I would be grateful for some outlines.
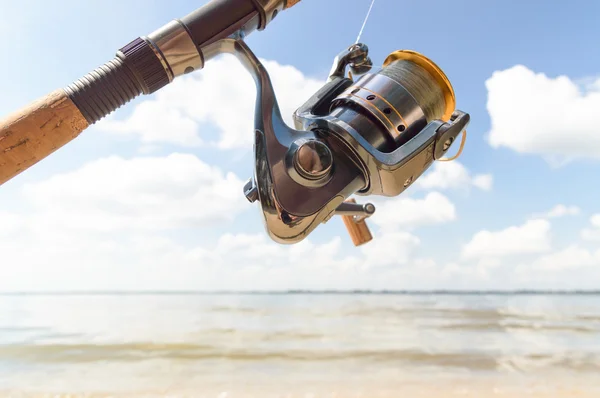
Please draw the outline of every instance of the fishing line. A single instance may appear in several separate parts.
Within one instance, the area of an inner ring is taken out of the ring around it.
[[[467,134],[467,130],[463,130],[462,135],[460,146],[457,152],[454,156],[447,158],[442,158],[438,159],[438,161],[447,162],[453,161],[460,157],[463,151],[466,142]]]
[[[359,32],[358,36],[355,43],[356,44],[358,43],[361,37],[367,21],[370,15],[372,8],[374,4],[375,0],[372,0],[361,28]]]

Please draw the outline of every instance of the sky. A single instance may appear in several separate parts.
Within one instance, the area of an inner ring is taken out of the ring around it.
[[[274,244],[265,232],[258,204],[249,204],[241,193],[244,182],[253,174],[252,132],[255,89],[251,78],[234,57],[222,56],[150,96],[140,97],[82,133],[76,140],[0,187],[0,291],[386,289],[594,289],[600,286],[600,192],[594,183],[600,170],[600,131],[595,116],[600,110],[600,52],[595,50],[600,32],[600,3],[593,1],[452,1],[416,1],[376,0],[362,37],[376,66],[397,49],[413,49],[433,59],[447,74],[455,90],[458,108],[472,115],[465,149],[458,161],[437,163],[398,198],[357,197],[377,204],[377,213],[368,221],[375,238],[366,245],[354,248],[340,219],[335,217],[297,245]],[[105,62],[124,44],[200,7],[206,1],[66,0],[51,2],[0,0],[0,35],[10,39],[0,41],[0,115],[4,115],[76,79]],[[355,41],[370,0],[302,0],[297,6],[279,15],[265,31],[253,33],[246,41],[269,70],[283,114],[289,124],[294,110],[325,82],[334,56]]]

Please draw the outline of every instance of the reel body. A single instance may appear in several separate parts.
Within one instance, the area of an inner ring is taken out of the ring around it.
[[[367,73],[372,65],[366,45],[355,44],[336,57],[327,83],[294,112],[294,129],[283,122],[268,72],[242,40],[228,39],[220,44],[220,51],[236,54],[253,76],[257,85],[257,98],[255,116],[255,173],[243,189],[249,202],[259,201],[267,230],[271,238],[280,243],[295,243],[304,239],[319,225],[337,214],[342,216],[356,246],[372,239],[364,220],[376,211],[372,204],[358,205],[349,196],[356,195],[397,196],[410,186],[436,160],[440,160],[469,122],[469,115],[455,109],[454,92],[446,76],[431,60],[416,52],[399,50],[389,56],[379,73]],[[347,67],[362,76],[356,82],[345,76]]]

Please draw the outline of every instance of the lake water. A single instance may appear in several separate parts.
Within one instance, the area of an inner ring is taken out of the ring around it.
[[[600,295],[579,295],[279,294],[138,294],[66,295],[0,295],[0,396],[173,397],[329,397],[538,396],[543,397],[600,396]]]

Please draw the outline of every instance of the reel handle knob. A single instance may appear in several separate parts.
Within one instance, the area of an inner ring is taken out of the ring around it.
[[[355,246],[359,246],[371,241],[373,237],[369,228],[366,222],[366,217],[358,218],[354,215],[342,215],[342,219],[349,234]],[[352,198],[345,201],[344,203],[356,204],[356,201]],[[364,207],[371,206],[374,212],[374,206],[368,204]]]
[[[301,1],[302,0],[287,0],[286,2],[285,0],[285,4],[284,8],[287,9],[291,8],[292,7]]]

